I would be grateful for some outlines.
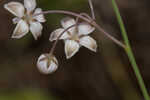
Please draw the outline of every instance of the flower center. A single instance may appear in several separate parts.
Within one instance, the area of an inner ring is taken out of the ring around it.
[[[26,13],[23,18],[28,24],[32,21],[34,21],[34,20],[31,13]]]
[[[78,34],[74,34],[71,38],[71,40],[74,40],[78,42],[79,41],[79,37]]]

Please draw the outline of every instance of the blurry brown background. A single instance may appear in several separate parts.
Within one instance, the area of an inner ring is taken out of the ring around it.
[[[36,67],[36,62],[39,55],[43,53],[49,52],[50,48],[52,47],[52,43],[48,41],[50,33],[56,28],[60,27],[60,19],[66,16],[57,14],[51,15],[46,15],[47,22],[43,24],[44,28],[43,33],[41,37],[38,41],[35,41],[30,33],[21,39],[16,40],[10,38],[15,27],[12,23],[13,16],[7,11],[3,8],[3,5],[14,0],[0,0],[0,100],[144,100],[139,88],[138,84],[130,64],[127,57],[122,49],[113,43],[100,33],[102,32],[95,31],[92,35],[97,41],[98,45],[98,52],[94,53],[85,48],[81,48],[79,52],[72,58],[68,60],[66,60],[64,52],[64,44],[61,40],[57,46],[56,56],[59,62],[59,67],[57,71],[53,74],[47,75],[40,74]],[[128,34],[130,40],[133,48],[136,59],[149,92],[150,94],[150,67],[149,69],[150,61],[150,19],[149,21],[150,15],[150,5],[149,7],[150,1],[148,0],[117,0],[117,3],[120,9]],[[122,40],[116,18],[111,5],[111,0],[93,0],[97,21],[106,31],[120,40]],[[78,12],[85,12],[90,13],[90,12],[87,0],[37,0],[38,7],[40,7],[44,10],[53,9],[60,9],[73,11]],[[16,1],[23,2],[22,0],[18,0]]]

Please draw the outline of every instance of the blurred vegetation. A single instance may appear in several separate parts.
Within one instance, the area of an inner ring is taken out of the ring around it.
[[[54,98],[51,96],[52,95],[46,93],[41,90],[37,89],[24,89],[20,90],[11,92],[9,91],[8,93],[8,90],[5,94],[4,92],[0,94],[0,99],[3,100],[59,100]]]

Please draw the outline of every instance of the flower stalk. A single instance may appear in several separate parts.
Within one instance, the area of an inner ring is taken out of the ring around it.
[[[96,19],[94,11],[93,5],[91,0],[88,0],[91,12],[91,14],[94,21]]]
[[[83,20],[94,26],[94,27],[98,29],[98,31],[102,32],[103,34],[111,40],[118,45],[123,48],[125,48],[125,45],[121,42],[112,36],[108,33],[102,28],[99,26],[101,25],[99,25],[91,18],[89,19],[77,13],[69,11],[61,10],[47,10],[49,11],[44,11],[40,13],[32,15],[34,16],[32,17],[37,16],[43,14],[61,14],[70,15],[75,17],[79,17],[78,18]]]
[[[116,0],[112,0],[112,5],[116,15],[118,22],[120,26],[121,31],[124,41],[124,42],[126,46],[126,48],[124,48],[126,53],[128,56],[129,60],[131,64],[137,79],[139,85],[143,95],[145,99],[146,100],[150,100],[150,98],[147,90],[142,77],[139,69],[137,64],[132,50],[131,47],[127,34],[127,32],[126,32],[124,24],[122,18],[120,14],[119,9],[115,1]]]

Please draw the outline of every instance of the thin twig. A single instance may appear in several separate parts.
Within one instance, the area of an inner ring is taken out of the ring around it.
[[[84,16],[91,20],[93,19],[86,13],[80,13],[81,16]],[[79,18],[78,16],[76,19],[77,23],[79,19]]]
[[[91,0],[88,0],[91,11],[92,18],[95,20],[95,18],[96,20],[95,15],[93,7],[93,4]]]
[[[80,14],[69,11],[61,10],[50,10],[48,11],[44,11],[40,13],[34,14],[33,17],[36,16],[40,15],[41,14],[60,14],[71,15],[77,17],[78,17],[83,20],[94,26],[96,28],[111,40],[115,43],[119,45],[120,47],[125,48],[127,47],[121,42],[115,38],[105,31],[104,32],[103,28],[100,27],[96,22],[92,20],[92,21],[89,19],[85,17],[80,15]]]

